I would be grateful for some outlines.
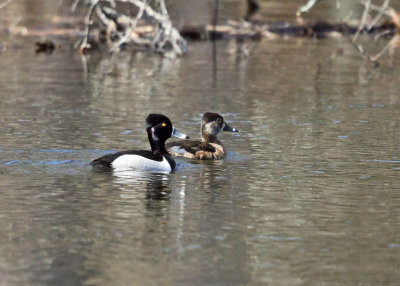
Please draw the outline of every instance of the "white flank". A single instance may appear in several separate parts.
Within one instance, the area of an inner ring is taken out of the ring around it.
[[[134,169],[150,171],[171,171],[171,167],[168,161],[163,157],[163,160],[161,162],[148,159],[144,157],[137,155],[126,154],[119,157],[112,162],[112,167],[116,169]]]

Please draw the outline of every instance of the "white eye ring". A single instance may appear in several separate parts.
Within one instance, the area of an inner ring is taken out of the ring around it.
[[[217,123],[221,123],[222,122],[221,118],[217,118],[216,122],[217,120]]]

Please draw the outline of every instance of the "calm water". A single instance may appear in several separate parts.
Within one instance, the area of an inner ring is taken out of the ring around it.
[[[92,55],[87,60],[87,66],[65,45],[51,55],[34,55],[30,38],[22,47],[0,53],[0,177],[0,285],[397,285],[400,278],[400,152],[399,50],[395,50],[377,69],[360,59],[345,40],[280,39],[240,45],[230,42],[217,43],[217,62],[213,61],[212,43],[191,43],[189,55],[177,60],[162,59],[144,54]],[[207,111],[220,112],[229,124],[241,132],[221,134],[220,138],[228,150],[227,159],[206,163],[177,158],[178,169],[171,174],[94,172],[87,164],[94,158],[112,151],[148,147],[143,118],[150,112],[161,112],[169,116],[177,128],[194,138],[199,137],[199,125],[202,114]],[[239,51],[251,51],[249,56]]]

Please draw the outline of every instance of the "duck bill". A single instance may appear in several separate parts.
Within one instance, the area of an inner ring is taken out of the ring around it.
[[[173,127],[172,133],[171,136],[183,139],[189,139],[189,137],[185,134],[181,133]]]
[[[225,123],[225,125],[223,129],[223,131],[238,132],[238,130],[229,126],[229,125]]]

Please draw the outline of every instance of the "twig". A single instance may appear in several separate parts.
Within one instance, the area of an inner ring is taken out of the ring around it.
[[[169,17],[168,12],[166,8],[165,2],[163,1],[157,0],[159,7],[159,11],[160,9],[161,14],[167,17]]]
[[[144,9],[144,13],[145,11],[147,15],[152,18],[159,22],[163,22],[163,21],[167,20],[165,16],[158,13],[154,10],[150,6],[139,0],[115,0],[115,2],[131,3],[132,4],[136,6],[140,9]]]
[[[377,5],[375,5],[371,3],[370,4],[370,9],[374,11],[381,11],[381,7]],[[391,18],[391,14],[389,10],[391,9],[388,8],[382,12],[386,16]],[[366,1],[360,0],[359,2],[363,5],[365,6],[366,5],[368,1]]]
[[[81,0],[75,0],[71,6],[71,11],[74,12],[75,12],[77,6],[80,1],[81,3]]]
[[[99,0],[92,0],[89,8],[86,14],[85,19],[85,37],[83,38],[81,43],[79,47],[80,53],[83,54],[84,50],[87,46],[89,36],[90,32],[90,24],[91,20],[95,7],[99,4]]]
[[[365,52],[361,45],[359,45],[355,42],[351,40],[350,41],[350,42],[354,47],[362,56],[368,60],[370,60],[370,59],[369,55]]]
[[[134,20],[132,22],[131,20],[130,26],[125,33],[125,35],[115,44],[111,50],[111,51],[115,51],[116,50],[122,45],[127,42],[129,38],[131,38],[132,33],[136,27],[140,18],[142,18],[144,11],[144,10],[146,6],[141,7],[143,8],[140,8]],[[144,0],[145,4],[146,5],[147,0]]]
[[[388,7],[390,0],[385,0],[385,1],[381,7],[377,15],[376,16],[370,23],[367,27],[367,31],[370,31],[377,23],[381,18]]]
[[[300,16],[304,13],[306,13],[310,11],[315,4],[323,0],[309,0],[306,4],[300,7],[296,13],[296,16]]]
[[[95,10],[96,10],[96,14],[105,26],[108,27],[112,26],[112,21],[108,19],[102,10],[102,8],[98,6],[97,6]]]
[[[374,37],[374,42],[377,42],[379,39],[380,38],[384,36],[392,33],[393,32],[389,30],[385,30],[385,31],[379,33],[375,36]]]
[[[390,2],[390,0],[385,0],[381,7],[379,7],[378,13],[367,27],[366,24],[367,18],[373,4],[371,4],[371,0],[366,1],[368,2],[362,3],[365,5],[363,14],[356,33],[351,40],[349,36],[350,42],[361,55],[369,61],[374,64],[378,64],[377,60],[384,55],[387,50],[391,47],[393,43],[393,39],[382,48],[379,52],[374,55],[370,55],[363,47],[362,45],[357,43],[357,39],[362,30],[370,31],[382,17],[387,9]],[[377,36],[383,35],[383,32]],[[375,6],[374,9],[375,11],[377,6]]]
[[[371,0],[368,0],[366,4],[365,5],[364,11],[359,25],[357,31],[353,37],[352,39],[353,43],[354,41],[355,43],[361,31],[365,26],[365,25],[368,15],[370,8]]]
[[[369,59],[371,62],[376,62],[380,57],[384,55],[386,51],[390,48],[392,44],[392,40],[388,42],[382,50],[373,56],[370,56]]]
[[[353,11],[350,11],[348,15],[344,18],[342,22],[345,23],[347,23],[349,19],[350,19],[353,14]]]
[[[0,4],[0,9],[4,8],[6,6],[14,0],[6,0],[6,1]]]

